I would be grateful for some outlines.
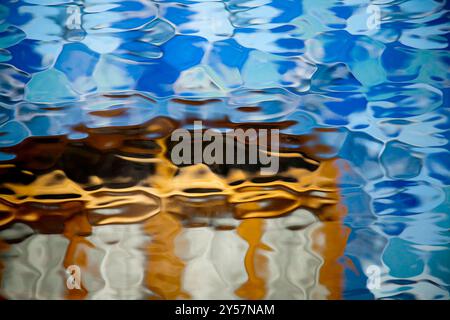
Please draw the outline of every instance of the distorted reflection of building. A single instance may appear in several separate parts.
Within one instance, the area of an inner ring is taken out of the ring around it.
[[[306,145],[314,136],[281,136],[280,173],[270,178],[259,176],[259,172],[244,166],[207,166],[200,163],[178,168],[169,161],[167,154],[171,146],[167,142],[168,134],[180,125],[174,121],[160,118],[141,126],[100,129],[78,128],[88,134],[87,138],[74,141],[63,138],[25,140],[20,146],[5,150],[17,154],[15,161],[0,168],[6,178],[2,186],[0,246],[1,254],[1,294],[8,298],[129,299],[149,298],[154,299],[290,299],[314,299],[339,298],[342,290],[342,266],[338,260],[343,254],[347,233],[342,224],[345,209],[339,202],[339,195],[335,184],[339,173],[333,159],[314,159],[314,150]],[[81,268],[81,290],[69,290],[66,286],[67,275],[66,270],[72,264]],[[231,124],[221,123],[224,128]]]

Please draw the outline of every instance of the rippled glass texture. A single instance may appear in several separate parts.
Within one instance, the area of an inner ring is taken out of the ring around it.
[[[450,299],[450,192],[449,103],[450,99],[449,2],[444,0],[252,0],[192,1],[135,0],[5,0],[0,3],[0,296],[9,299]],[[175,165],[170,159],[170,134],[180,127],[192,130],[192,122],[201,120],[206,127],[227,130],[237,128],[280,129],[279,173],[270,177],[261,176],[257,168],[244,165]],[[81,289],[68,288],[66,268],[74,264],[81,269]]]

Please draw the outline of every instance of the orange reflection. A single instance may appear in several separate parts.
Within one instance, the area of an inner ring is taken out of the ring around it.
[[[182,228],[181,223],[171,215],[163,212],[149,220],[145,225],[145,231],[153,238],[147,247],[148,257],[148,262],[146,278],[145,282],[147,287],[157,295],[150,298],[177,299],[188,299],[189,295],[182,290],[182,276],[184,265],[183,261],[174,254],[174,241],[177,235],[181,232]]]
[[[252,300],[263,299],[266,295],[266,287],[265,278],[267,271],[267,258],[259,251],[264,250],[270,250],[270,248],[263,244],[261,241],[262,236],[264,232],[264,219],[249,219],[243,221],[238,228],[238,233],[242,238],[248,242],[249,246],[245,258],[245,266],[248,276],[248,280],[241,287],[236,290],[236,295],[244,299],[254,299]]]
[[[92,228],[87,219],[86,215],[82,214],[78,214],[66,221],[65,225],[64,236],[70,241],[66,251],[66,253],[63,264],[65,269],[72,265],[77,265],[82,269],[87,267],[87,257],[86,250],[94,247],[85,237],[92,233]],[[65,298],[70,300],[77,299],[84,299],[88,295],[88,291],[81,280],[81,290],[67,290],[66,293]]]

